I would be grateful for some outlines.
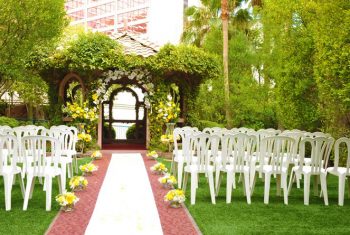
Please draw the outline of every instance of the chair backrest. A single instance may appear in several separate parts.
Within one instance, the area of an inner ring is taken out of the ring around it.
[[[5,136],[0,136],[0,173],[2,173],[4,168],[4,166],[12,166],[12,169],[15,170],[17,166],[18,158],[19,154],[18,149],[19,151],[18,145],[18,141],[15,135],[7,135]]]
[[[186,126],[179,129],[182,129],[184,131],[192,131],[197,132],[198,130],[198,128],[196,127]]]
[[[294,150],[295,140],[292,138],[284,136],[273,136],[271,137],[267,137],[262,139],[260,145],[259,161],[261,165],[271,165],[274,173],[280,174],[283,168],[288,169],[289,164],[293,156]],[[262,172],[262,167],[260,169]]]
[[[36,135],[47,136],[49,132],[50,131],[43,126],[37,126],[36,131],[34,135]]]
[[[61,152],[60,144],[58,139],[52,137],[46,136],[27,136],[22,138],[22,154],[24,157],[25,162],[27,166],[33,166],[33,175],[43,175],[45,167],[49,166],[53,166],[54,168],[58,169],[58,165],[60,160]],[[51,157],[51,161],[47,161],[47,157]],[[29,161],[28,159],[29,155],[32,159]]]
[[[230,134],[225,135],[222,139],[222,165],[232,164],[235,171],[241,171],[245,165],[249,164],[252,156],[252,153],[255,148],[256,140],[256,136],[248,135],[243,133],[239,133],[234,135]]]
[[[319,137],[323,137],[328,138],[326,137],[331,137],[331,135],[327,133],[319,132],[305,132],[304,135],[306,137],[314,138]]]
[[[61,151],[70,151],[74,150],[73,147],[75,139],[73,132],[69,130],[64,130],[60,132],[59,141],[59,143],[61,147]]]
[[[350,139],[345,137],[341,137],[343,138],[339,138],[336,142],[335,140],[334,149],[334,168],[337,169],[339,165],[339,161],[341,146],[343,144],[345,144],[345,149],[344,153],[347,153],[346,162],[346,166],[345,164],[346,170],[346,175],[349,175],[350,161]]]
[[[314,174],[319,174],[321,170],[321,169],[325,169],[334,141],[335,140],[331,137],[317,137],[313,138],[307,137],[303,139],[302,139],[299,145],[300,153],[300,159],[299,163],[300,167],[303,167],[304,165],[305,151],[305,147],[307,143],[309,143],[311,147],[311,160],[310,164],[311,168],[311,173]],[[323,162],[324,164],[321,163]]]
[[[298,153],[299,153],[299,144],[301,140],[304,136],[305,135],[301,132],[296,131],[292,130],[290,131],[288,130],[283,132],[279,135],[281,136],[285,136],[293,138],[295,140],[294,151],[294,156],[292,156],[296,158]]]
[[[215,143],[219,143],[220,139],[219,137],[214,135],[210,135],[206,133],[202,133],[198,134],[195,133],[190,136],[190,157],[191,158],[187,159],[187,164],[194,164],[198,166],[200,170],[206,170],[211,163],[211,156],[209,153],[210,148],[211,150],[211,146],[216,147]],[[196,157],[196,160],[194,160],[194,157]]]
[[[11,127],[7,125],[2,125],[4,126],[0,126],[0,135],[6,135],[8,131],[12,131],[12,128]]]

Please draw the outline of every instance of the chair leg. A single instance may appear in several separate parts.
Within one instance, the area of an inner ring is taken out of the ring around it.
[[[45,178],[47,183],[46,196],[46,211],[50,211],[51,209],[51,204],[52,188],[52,177],[50,176],[46,176]]]
[[[197,173],[191,173],[191,205],[194,205],[195,204],[196,194],[196,189]]]
[[[177,174],[178,178],[178,185],[180,185],[181,187],[182,183],[183,169],[183,162],[178,162],[178,167],[177,171],[178,170]]]
[[[328,199],[327,184],[326,180],[327,174],[321,174],[320,177],[321,184],[321,188],[323,193],[324,201],[325,205],[328,206]],[[343,194],[344,196],[344,193]]]
[[[310,185],[310,181],[311,175],[309,174],[304,174],[304,205],[309,205],[309,201]]]
[[[209,186],[211,197],[212,204],[216,204],[215,197],[215,191],[214,180],[214,176],[213,172],[209,172],[211,173],[208,173],[209,182]],[[197,181],[198,183],[198,180]]]
[[[75,165],[75,173],[78,174],[78,169],[79,171],[78,167],[79,169],[78,164],[78,160],[76,155],[74,155],[73,158]]]
[[[17,174],[18,179],[20,183],[20,185],[22,197],[24,200],[25,189],[23,179],[21,176],[20,172],[19,174]]]
[[[12,186],[13,176],[11,175],[5,175],[3,176],[4,180],[5,197],[5,205],[6,211],[12,210],[11,209],[11,196]]]
[[[288,205],[288,188],[287,184],[288,186],[287,179],[287,174],[282,174],[281,177],[281,187],[283,188],[284,200],[284,204],[287,205]]]
[[[73,162],[70,162],[68,165],[68,177],[71,178],[74,176],[73,166]]]
[[[270,186],[271,174],[269,173],[265,173],[265,180],[264,184],[265,182],[264,193],[264,203],[267,204],[269,203],[269,196]]]
[[[343,206],[344,205],[345,183],[345,175],[339,175],[338,184],[338,202],[339,206]]]
[[[218,191],[219,179],[221,175],[221,172],[219,167],[216,167],[215,174],[215,185],[216,191]]]
[[[61,175],[58,175],[57,177],[56,175],[59,190],[59,193],[62,194],[63,192],[61,179]]]
[[[183,186],[182,186],[184,192],[185,192],[187,187],[188,177],[189,173],[187,172],[185,172],[184,175]],[[178,187],[179,188],[182,188],[180,187],[179,186],[178,184]]]
[[[220,173],[218,181],[218,185],[216,185],[216,196],[220,195],[219,194],[221,184],[222,180],[222,174]]]
[[[244,172],[244,178],[245,192],[247,200],[247,203],[250,204],[251,204],[250,186],[250,182],[249,181],[250,177],[249,176],[249,172]]]
[[[291,172],[290,179],[288,186],[288,195],[290,195],[291,190],[293,183],[296,178],[296,174],[292,174],[294,173],[293,169]]]
[[[66,172],[67,166],[64,162],[64,164],[61,164],[61,171],[62,179],[61,177],[62,181],[62,185],[64,189],[66,188],[66,174],[67,176]],[[65,193],[65,189],[64,191]]]
[[[250,175],[250,177],[251,183],[250,181],[251,187],[251,194],[252,196],[255,188],[256,178],[256,172],[252,173],[255,175],[252,177]]]
[[[31,175],[27,175],[27,185],[26,187],[24,200],[23,209],[24,211],[27,210],[29,198],[30,196],[30,192],[32,188],[32,186],[34,183],[34,177]]]
[[[232,188],[232,184],[233,174],[231,171],[228,171],[227,174],[226,195],[226,203],[231,203]]]
[[[33,183],[31,185],[29,199],[32,199],[34,189],[35,185],[35,176],[33,179]],[[46,190],[45,188],[44,192]]]

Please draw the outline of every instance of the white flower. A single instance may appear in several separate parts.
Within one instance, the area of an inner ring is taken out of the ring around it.
[[[170,102],[172,100],[172,96],[169,94],[168,94],[167,98]]]

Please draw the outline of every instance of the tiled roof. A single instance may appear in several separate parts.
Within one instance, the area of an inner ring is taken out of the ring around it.
[[[117,34],[113,34],[110,36],[122,45],[126,54],[135,54],[140,56],[147,57],[154,55],[159,51],[159,46],[145,39],[144,39],[137,35],[135,35],[128,33],[121,33]]]

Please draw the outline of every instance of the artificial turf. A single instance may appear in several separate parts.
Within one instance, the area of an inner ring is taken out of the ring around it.
[[[52,194],[52,206],[51,211],[45,211],[46,201],[46,197],[45,193],[42,189],[43,185],[41,185],[37,179],[35,186],[32,199],[29,200],[27,212],[22,210],[23,204],[23,200],[18,180],[16,182],[12,189],[12,211],[5,211],[5,204],[4,191],[3,178],[0,176],[0,234],[7,235],[23,235],[27,234],[34,235],[43,235],[52,221],[57,214],[60,208],[56,202],[55,197],[58,193],[58,184],[56,179],[53,179]],[[84,164],[92,160],[89,158],[79,159],[79,164]]]
[[[313,195],[313,186],[310,190],[310,205],[305,207],[303,199],[303,183],[299,190],[294,183],[289,199],[288,205],[284,204],[282,196],[276,196],[276,187],[275,180],[271,180],[270,199],[268,206],[263,203],[264,187],[264,183],[259,180],[256,184],[251,205],[246,204],[246,198],[243,194],[242,182],[237,184],[237,189],[233,191],[231,204],[226,204],[226,182],[224,179],[221,185],[221,189],[215,205],[211,204],[209,187],[203,175],[200,180],[199,187],[197,191],[196,204],[190,206],[190,189],[186,193],[187,199],[186,206],[195,220],[202,233],[206,235],[243,234],[346,234],[350,234],[350,201],[346,195],[345,205],[342,207],[338,206],[337,178],[333,176],[328,176],[328,186],[329,206],[325,206],[322,198]]]
[[[276,196],[276,182],[274,178],[271,178],[270,198],[268,206],[263,203],[264,197],[264,183],[259,178],[256,183],[251,205],[248,205],[244,196],[242,183],[236,183],[237,187],[232,193],[232,200],[231,204],[226,204],[226,179],[223,177],[219,194],[216,198],[216,205],[211,204],[209,186],[204,175],[201,174],[195,205],[190,205],[190,179],[189,177],[186,193],[186,206],[197,224],[201,232],[205,235],[275,234],[350,234],[350,200],[347,195],[348,189],[346,185],[344,207],[338,206],[338,178],[330,175],[327,178],[329,206],[325,206],[323,198],[313,195],[313,178],[311,178],[310,199],[309,206],[304,206],[303,181],[302,179],[300,189],[297,189],[295,182],[290,195],[288,198],[288,205],[284,205],[283,196]],[[163,160],[161,160],[170,170],[170,165],[169,161]]]

